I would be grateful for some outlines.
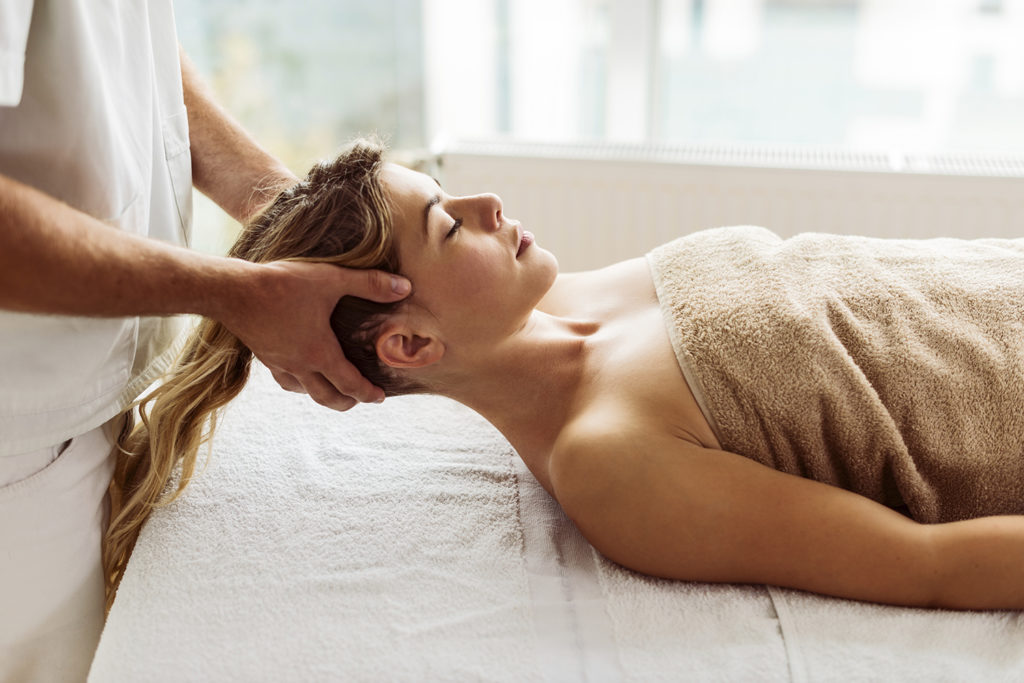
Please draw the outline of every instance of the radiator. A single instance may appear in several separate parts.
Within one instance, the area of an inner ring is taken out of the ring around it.
[[[450,144],[436,153],[436,173],[450,194],[493,192],[502,197],[505,213],[536,234],[539,244],[557,254],[562,271],[590,269],[638,255],[677,236],[697,230],[724,225],[752,224],[766,227],[784,236],[810,231],[898,238],[957,237],[1024,237],[1024,158],[992,155],[906,155],[862,154],[839,150],[754,146],[560,145],[486,142]]]

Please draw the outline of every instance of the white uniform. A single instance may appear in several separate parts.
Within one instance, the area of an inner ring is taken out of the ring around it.
[[[111,474],[110,442],[99,427],[116,416],[170,363],[182,321],[174,318],[110,319],[31,315],[0,311],[0,681],[31,674],[30,680],[80,680],[85,676],[102,624],[102,585],[99,570],[99,536],[104,514],[104,493]],[[188,244],[191,218],[191,161],[171,0],[1,0],[0,5],[0,173],[34,187],[120,229],[179,244]],[[68,288],[86,288],[90,283],[68,281]]]

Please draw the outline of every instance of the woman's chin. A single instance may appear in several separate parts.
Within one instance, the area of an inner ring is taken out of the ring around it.
[[[533,258],[536,260],[542,261],[545,265],[552,273],[552,279],[559,274],[559,263],[556,256],[551,252],[536,244],[533,244],[530,249],[534,251]]]
[[[553,253],[545,250],[541,250],[548,261],[549,265],[549,275],[548,290],[554,284],[559,274],[559,264],[557,259]]]

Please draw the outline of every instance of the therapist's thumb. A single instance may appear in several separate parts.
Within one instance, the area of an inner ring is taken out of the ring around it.
[[[406,278],[378,270],[350,270],[347,273],[346,281],[344,285],[344,294],[383,303],[400,300],[409,294],[411,290],[411,283]]]

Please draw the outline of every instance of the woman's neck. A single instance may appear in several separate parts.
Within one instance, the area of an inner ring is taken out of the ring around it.
[[[572,414],[580,388],[585,378],[591,338],[600,328],[600,323],[555,317],[535,310],[521,330],[490,350],[478,362],[466,365],[458,374],[459,379],[449,383],[445,394],[480,413],[506,437],[535,474],[546,471],[547,460],[555,441]]]

